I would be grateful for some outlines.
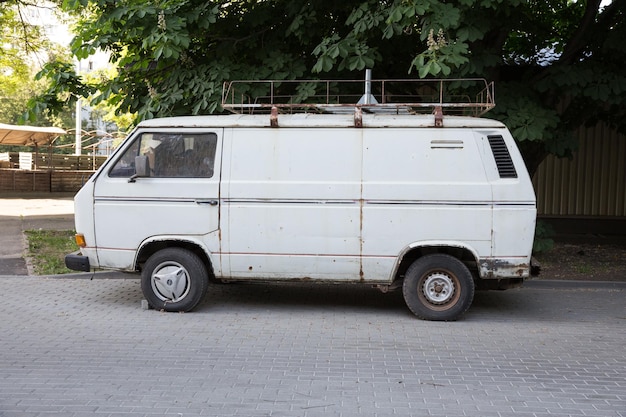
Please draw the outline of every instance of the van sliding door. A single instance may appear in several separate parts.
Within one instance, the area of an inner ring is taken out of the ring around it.
[[[361,130],[320,128],[310,129],[236,129],[226,132],[224,154],[229,156],[223,167],[224,182],[222,216],[224,228],[222,258],[231,278],[241,278],[358,280],[360,271],[360,185],[362,153]]]

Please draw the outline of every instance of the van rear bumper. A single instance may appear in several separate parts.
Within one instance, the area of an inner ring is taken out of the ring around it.
[[[90,266],[89,257],[80,255],[80,252],[75,252],[65,256],[65,263],[66,267],[72,270],[78,271],[89,272],[90,270]]]

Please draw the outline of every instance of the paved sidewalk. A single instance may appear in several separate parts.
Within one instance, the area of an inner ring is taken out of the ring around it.
[[[27,247],[27,243],[24,238],[23,231],[36,229],[57,230],[74,230],[74,222],[73,194],[29,193],[21,194],[0,194],[0,275],[30,275],[24,257]]]
[[[409,313],[399,292],[384,294],[362,285],[266,284],[210,285],[209,294],[194,313],[181,314],[142,310],[139,280],[118,278],[86,280],[68,278],[12,277],[2,278],[3,288],[11,290],[3,299],[0,326],[0,417],[104,416],[108,417],[275,416],[289,417],[416,416],[545,417],[564,416],[626,417],[626,299],[624,289],[548,289],[528,288],[499,292],[480,292],[464,320],[452,323],[419,321]]]

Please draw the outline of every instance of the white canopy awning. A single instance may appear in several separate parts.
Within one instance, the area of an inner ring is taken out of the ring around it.
[[[65,130],[55,127],[38,127],[32,126],[10,125],[0,123],[0,145],[37,146],[48,145],[58,137],[58,136],[66,134]]]

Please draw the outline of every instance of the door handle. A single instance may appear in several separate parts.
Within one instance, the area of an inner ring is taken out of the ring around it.
[[[207,205],[216,206],[219,204],[219,200],[209,199],[211,200],[195,200],[195,203],[201,205]]]

